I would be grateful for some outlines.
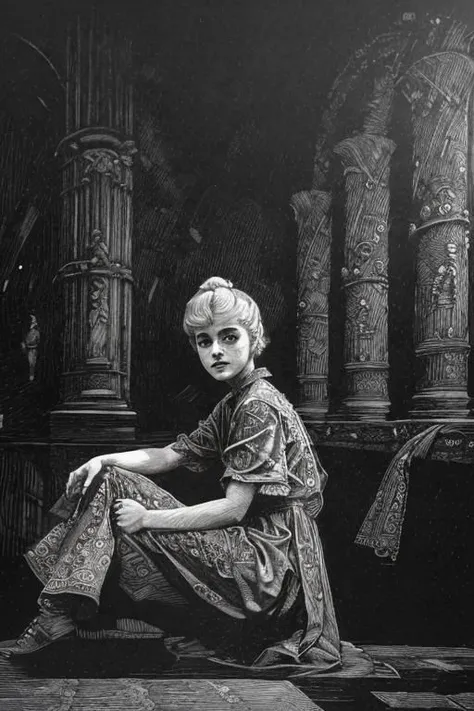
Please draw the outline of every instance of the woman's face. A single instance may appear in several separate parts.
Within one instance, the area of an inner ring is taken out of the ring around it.
[[[230,321],[228,317],[223,316],[215,319],[210,326],[196,332],[195,337],[196,348],[201,362],[205,369],[214,379],[225,382],[230,381],[244,371],[251,372],[254,368],[254,361],[248,332],[234,320]]]

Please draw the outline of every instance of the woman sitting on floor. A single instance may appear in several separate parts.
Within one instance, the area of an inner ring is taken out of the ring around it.
[[[340,641],[316,520],[321,507],[326,475],[314,453],[306,429],[288,400],[267,381],[271,374],[264,368],[255,368],[254,359],[262,353],[266,343],[259,310],[252,298],[217,276],[206,281],[185,307],[184,329],[205,370],[216,380],[228,383],[230,391],[191,435],[180,435],[174,443],[162,449],[146,449],[95,457],[70,474],[65,495],[75,503],[72,515],[52,529],[25,557],[44,587],[39,599],[40,612],[20,637],[2,653],[13,655],[29,654],[71,633],[85,602],[98,610],[104,582],[113,561],[120,588],[134,601],[203,603],[209,608],[263,630],[253,665],[308,665],[320,672],[334,671],[340,667]],[[222,498],[187,507],[149,479],[182,465],[193,471],[202,472],[215,462],[222,463]]]

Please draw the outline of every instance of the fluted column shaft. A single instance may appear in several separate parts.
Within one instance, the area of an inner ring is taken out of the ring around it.
[[[469,103],[474,77],[474,62],[470,57],[456,52],[447,52],[424,58],[413,65],[406,75],[403,90],[412,107],[414,169],[413,174],[413,222],[410,228],[411,239],[416,240],[416,277],[414,327],[414,345],[418,363],[418,374],[411,415],[420,418],[462,417],[466,415],[469,401],[467,390],[467,360],[469,351],[468,314],[468,295],[469,285],[468,258],[469,228],[467,166],[469,118]]]
[[[343,141],[335,147],[335,152],[341,157],[345,179],[345,229],[344,266],[342,271],[345,305],[344,346],[344,362],[346,389],[340,415],[350,419],[385,419],[390,407],[388,388],[388,235],[390,158],[396,146],[392,141],[382,136],[365,133]]]
[[[317,421],[324,418],[328,410],[328,371],[329,361],[328,304],[330,281],[331,243],[331,195],[323,191],[313,190],[299,193],[293,196],[291,203],[297,219],[298,227],[297,270],[298,305],[297,336],[298,410],[307,421]]]
[[[375,81],[373,93],[360,134],[342,141],[334,149],[341,160],[344,171],[345,202],[344,207],[345,228],[344,263],[342,270],[345,310],[344,337],[344,361],[346,393],[339,412],[342,418],[365,420],[384,419],[391,408],[388,393],[388,225],[390,201],[389,181],[391,158],[396,145],[386,137],[391,115],[394,91],[394,76],[389,70]]]

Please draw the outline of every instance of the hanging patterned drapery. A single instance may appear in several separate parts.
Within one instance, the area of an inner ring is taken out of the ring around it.
[[[134,437],[135,414],[129,407],[130,348],[132,290],[131,255],[132,207],[132,160],[136,150],[131,139],[133,128],[132,90],[130,80],[130,48],[111,37],[93,23],[81,27],[80,20],[69,37],[67,51],[66,137],[61,141],[58,151],[62,164],[62,216],[60,237],[61,265],[58,275],[62,285],[65,318],[63,340],[62,402],[51,414],[51,430],[56,439],[129,439]]]

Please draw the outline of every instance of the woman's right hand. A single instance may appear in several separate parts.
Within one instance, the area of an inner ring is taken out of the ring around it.
[[[84,494],[94,478],[103,468],[102,457],[94,457],[78,468],[70,473],[66,486],[66,496],[69,497],[77,493]]]

